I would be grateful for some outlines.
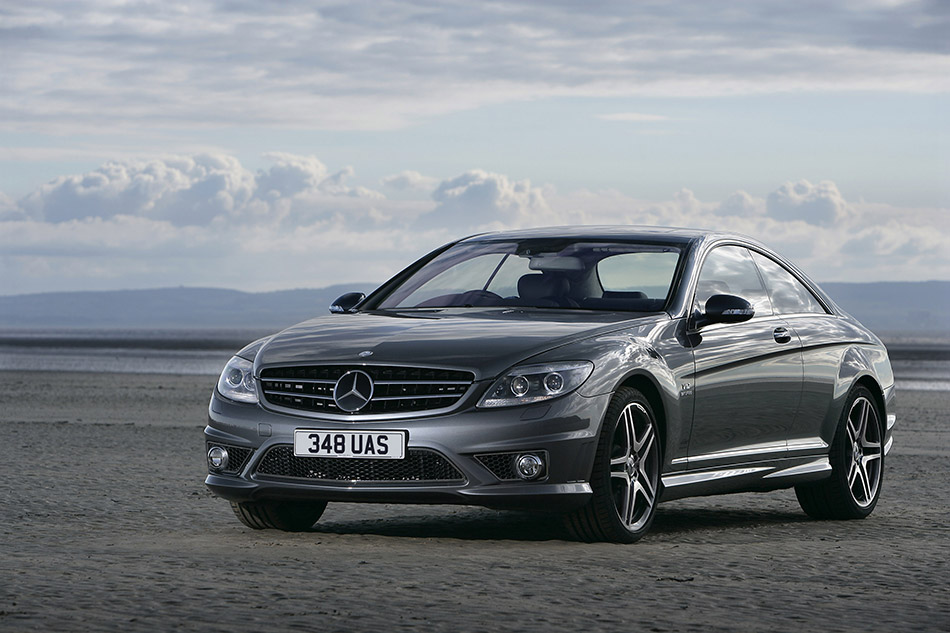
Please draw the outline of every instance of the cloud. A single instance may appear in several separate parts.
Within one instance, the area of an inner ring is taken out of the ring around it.
[[[178,225],[206,225],[216,216],[230,212],[247,203],[254,191],[254,178],[232,156],[207,154],[188,157],[174,157],[144,161],[108,162],[98,169],[85,174],[64,176],[42,186],[21,200],[20,204],[29,217],[56,222],[92,217],[107,218],[119,215],[132,215],[168,221]]]
[[[496,3],[359,0],[345,3],[235,3],[219,0],[200,3],[117,3],[106,0],[51,0],[38,9],[28,2],[7,6],[0,30],[0,53],[4,60],[4,89],[0,94],[0,124],[7,129],[63,132],[106,131],[157,126],[167,129],[231,125],[318,129],[393,129],[437,115],[498,103],[558,96],[707,96],[801,91],[903,91],[933,93],[950,88],[950,59],[946,44],[949,17],[939,1],[822,4],[819,18],[813,4],[772,1],[711,3],[695,0],[677,3],[548,3],[542,12],[529,0]]]
[[[687,188],[673,193],[665,200],[641,200],[614,190],[559,190],[492,172],[474,169],[440,181],[434,188],[401,191],[399,200],[350,184],[356,177],[353,167],[331,169],[314,156],[268,153],[269,165],[253,173],[232,156],[207,154],[109,162],[89,173],[61,176],[16,201],[0,194],[0,293],[187,285],[264,290],[383,280],[429,250],[452,239],[480,231],[569,224],[637,224],[696,227],[739,232],[761,239],[798,263],[818,280],[917,280],[950,278],[950,238],[944,226],[949,209],[895,207],[882,202],[848,201],[833,182],[786,182],[762,197],[740,190],[718,200],[704,200]],[[401,172],[407,182],[430,182],[428,178]]]
[[[277,152],[265,153],[264,158],[272,160],[276,163],[265,171],[258,172],[257,179],[257,195],[262,198],[275,197],[289,197],[307,190],[318,189],[330,179],[326,166],[314,156],[300,156]],[[342,173],[332,180],[334,185],[338,184],[344,177]]]
[[[714,211],[715,215],[724,216],[751,217],[761,215],[765,210],[764,206],[752,196],[746,192],[741,190],[735,192],[727,197]]]
[[[244,168],[235,157],[223,154],[201,154],[193,156],[175,156],[146,160],[111,161],[88,173],[61,177],[39,187],[19,202],[19,212],[30,218],[58,223],[76,219],[133,216],[168,222],[177,226],[202,226],[232,220],[263,222],[287,219],[300,209],[299,199],[305,201],[304,207],[321,206],[325,211],[349,208],[345,203],[328,204],[329,200],[342,197],[372,199],[381,199],[383,195],[364,187],[350,187],[346,181],[356,173],[349,166],[332,173],[315,157],[272,152],[262,156],[274,164],[254,174]]]
[[[423,175],[416,171],[407,171],[385,177],[381,180],[381,184],[394,189],[404,191],[408,190],[427,191],[434,189],[439,182],[437,178],[429,177]]]
[[[26,215],[23,211],[17,204],[13,198],[0,191],[0,221],[11,220],[25,219]]]
[[[766,209],[769,216],[781,220],[800,220],[816,226],[829,226],[844,220],[850,213],[849,207],[833,181],[823,181],[814,186],[806,180],[787,183],[768,196]]]
[[[463,230],[494,226],[526,226],[550,223],[557,220],[546,202],[541,189],[532,186],[528,180],[511,181],[505,175],[478,170],[471,170],[452,179],[441,182],[431,195],[437,205],[431,212],[419,218],[420,225]]]

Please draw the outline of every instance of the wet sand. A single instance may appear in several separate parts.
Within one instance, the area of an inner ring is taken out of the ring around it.
[[[0,372],[5,389],[0,397],[0,464],[0,631],[306,630],[325,631],[400,630],[453,631],[787,631],[950,630],[950,418],[950,392],[907,391],[899,394],[896,445],[887,460],[883,496],[874,514],[865,521],[816,522],[801,513],[792,491],[683,500],[662,505],[651,535],[633,546],[572,543],[549,518],[464,507],[331,504],[314,532],[299,534],[249,530],[238,523],[223,500],[213,498],[203,485],[205,469],[201,431],[213,377],[31,372]]]

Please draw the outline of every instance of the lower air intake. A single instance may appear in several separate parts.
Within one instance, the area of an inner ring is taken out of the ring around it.
[[[443,456],[435,451],[423,449],[409,449],[404,459],[380,459],[301,457],[294,456],[292,445],[281,445],[270,448],[257,466],[256,474],[260,476],[338,482],[391,482],[450,483],[465,482],[463,474]]]

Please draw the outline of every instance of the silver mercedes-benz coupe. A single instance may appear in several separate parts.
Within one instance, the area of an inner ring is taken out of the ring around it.
[[[860,519],[871,513],[881,494],[884,460],[892,443],[894,381],[885,346],[791,263],[757,241],[739,235],[682,229],[583,226],[483,234],[452,242],[421,258],[366,297],[354,292],[338,298],[330,312],[248,345],[228,362],[213,393],[205,435],[211,491],[229,501],[237,517],[248,527],[306,531],[316,523],[329,501],[470,504],[558,513],[575,539],[633,542],[649,531],[659,502],[682,497],[794,487],[804,512],[821,519]]]

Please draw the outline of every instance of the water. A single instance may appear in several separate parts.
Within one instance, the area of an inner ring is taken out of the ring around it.
[[[892,366],[895,374],[897,389],[903,390],[950,391],[950,360],[910,360],[898,358],[892,360]]]
[[[115,373],[147,373],[193,375],[217,375],[231,356],[246,344],[270,332],[247,330],[134,330],[124,331],[102,330],[0,330],[0,370],[27,371],[53,371]],[[950,391],[950,342],[925,344],[890,343],[889,348],[898,390]]]
[[[27,371],[53,371],[115,373],[145,373],[195,375],[217,375],[231,356],[246,344],[267,333],[243,330],[185,331],[179,330],[129,331],[84,330],[0,330],[0,370]]]

